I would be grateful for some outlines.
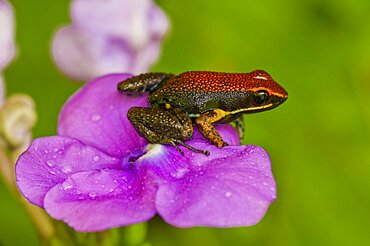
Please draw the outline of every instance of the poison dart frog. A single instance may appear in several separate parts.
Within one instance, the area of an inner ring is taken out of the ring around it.
[[[139,134],[151,143],[168,144],[172,145],[184,156],[184,152],[177,145],[181,145],[193,151],[209,155],[209,151],[197,149],[185,143],[193,137],[193,122],[205,138],[215,145],[220,148],[228,145],[213,125],[227,123],[234,121],[242,138],[243,130],[242,114],[265,111],[275,108],[286,100],[288,95],[285,89],[281,86],[266,72],[262,70],[256,70],[249,73],[233,73],[198,71],[185,72],[179,75],[163,73],[146,73],[125,80],[117,84],[118,91],[131,95],[139,94],[143,92],[149,92],[149,103],[151,107],[133,107],[128,110],[127,117]]]

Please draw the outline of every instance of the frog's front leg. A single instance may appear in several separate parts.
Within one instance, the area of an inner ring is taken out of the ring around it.
[[[228,145],[222,138],[218,131],[216,129],[212,124],[223,119],[226,115],[227,117],[228,113],[222,110],[218,109],[214,109],[206,112],[202,114],[197,118],[196,119],[196,124],[199,130],[206,139],[207,139],[213,144],[220,148]]]
[[[234,121],[236,130],[237,130],[240,140],[242,140],[244,136],[244,130],[245,132],[244,124],[244,120],[243,115],[241,115],[236,119]]]
[[[174,76],[173,74],[161,73],[146,73],[136,76],[135,76],[118,83],[117,87],[118,91],[124,92],[128,94],[132,94],[146,92],[146,91],[150,92],[154,90],[159,84],[168,79]]]
[[[168,144],[173,146],[183,155],[184,155],[183,151],[177,145],[181,145],[193,151],[209,155],[208,151],[196,149],[184,143],[184,141],[191,139],[193,131],[192,121],[186,113],[178,109],[171,108],[167,109],[158,107],[148,108],[138,107],[134,107],[129,109],[127,116],[130,121],[140,135],[145,138],[151,143]]]

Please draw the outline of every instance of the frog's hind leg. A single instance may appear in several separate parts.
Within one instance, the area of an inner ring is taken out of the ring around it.
[[[245,130],[244,125],[244,119],[242,114],[241,116],[240,116],[236,119],[234,121],[236,130],[237,130],[240,140],[242,140],[243,139]]]
[[[143,137],[147,139],[150,143],[169,144],[173,146],[183,155],[184,155],[183,151],[177,145],[181,145],[193,151],[209,155],[209,152],[204,150],[200,150],[186,144],[184,141],[191,139],[193,132],[193,128],[191,119],[187,115],[186,113],[178,109],[174,109],[166,110],[159,107],[148,108],[138,107],[134,107],[129,109],[127,116],[130,121],[138,133]]]
[[[117,87],[118,91],[123,92],[130,95],[137,94],[139,94],[143,92],[150,92],[154,90],[159,84],[168,79],[174,76],[173,74],[161,73],[146,73],[136,76],[135,76],[118,83]]]

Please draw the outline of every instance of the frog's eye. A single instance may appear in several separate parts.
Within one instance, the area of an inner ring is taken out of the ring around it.
[[[264,90],[260,90],[256,92],[255,93],[253,96],[254,103],[257,105],[261,105],[265,103],[269,100],[270,96],[268,92]]]

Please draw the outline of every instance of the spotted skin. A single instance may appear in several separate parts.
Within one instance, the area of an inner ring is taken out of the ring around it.
[[[224,118],[227,113],[227,112],[224,111],[219,109],[214,109],[216,110],[211,110],[204,113],[197,117],[195,121],[198,128],[205,138],[207,139],[213,144],[220,148],[228,145],[222,138],[221,136],[216,129],[212,124]]]
[[[182,155],[184,153],[178,148],[177,144],[181,145],[193,151],[202,153],[209,155],[209,151],[199,150],[194,148],[184,143],[185,140],[190,140],[193,134],[193,125],[191,119],[185,112],[175,108],[163,108],[155,106],[151,108],[139,107],[133,107],[129,109],[127,116],[130,121],[139,134],[140,135],[145,138],[151,143],[155,143],[170,144],[179,150]]]

